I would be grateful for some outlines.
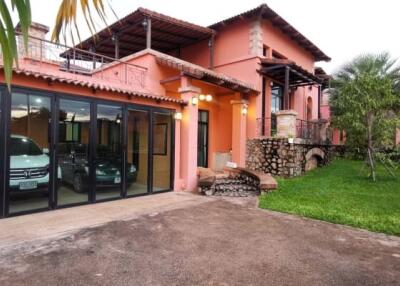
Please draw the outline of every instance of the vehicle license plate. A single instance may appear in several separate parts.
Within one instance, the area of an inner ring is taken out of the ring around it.
[[[25,182],[20,182],[19,185],[19,189],[21,190],[25,190],[36,189],[37,187],[37,181],[27,181]]]

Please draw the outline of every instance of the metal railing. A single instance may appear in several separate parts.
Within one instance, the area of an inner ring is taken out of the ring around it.
[[[314,144],[330,144],[332,141],[332,133],[330,128],[326,126],[325,122],[312,121],[308,121],[300,119],[296,119],[296,137],[301,139],[308,140]]]
[[[295,137],[299,139],[303,139],[312,144],[330,144],[332,141],[333,133],[330,127],[327,127],[326,122],[308,121],[300,119],[296,119],[296,128]],[[264,137],[274,137],[277,133],[277,119],[275,115],[271,113],[271,117],[261,118],[257,118],[256,133],[257,137],[261,138]]]
[[[27,70],[41,72],[53,75],[62,76],[66,78],[86,80],[92,80],[100,83],[116,85],[119,87],[144,88],[146,80],[147,68],[121,60],[77,48],[55,43],[29,35],[28,46],[28,50],[26,51],[23,44],[22,35],[18,34],[17,39],[17,46],[19,58],[18,63],[19,67]],[[0,55],[0,66],[2,63],[2,58]]]
[[[257,118],[256,133],[258,138],[259,137],[272,137],[276,135],[277,131],[277,125],[276,116],[270,116],[272,117],[262,118]]]

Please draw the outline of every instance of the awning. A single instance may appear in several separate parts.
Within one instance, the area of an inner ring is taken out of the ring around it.
[[[274,81],[283,85],[285,84],[286,74],[287,69],[289,73],[289,86],[293,87],[302,86],[312,85],[317,84],[322,84],[323,80],[317,76],[298,65],[294,62],[289,60],[279,59],[261,59],[261,66],[260,73],[268,77]]]

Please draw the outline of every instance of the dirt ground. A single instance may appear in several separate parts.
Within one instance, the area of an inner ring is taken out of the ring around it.
[[[0,251],[0,285],[134,285],[400,285],[400,238],[388,236],[284,214],[256,209],[256,201],[246,201],[219,199],[205,201],[196,205],[144,215],[132,220],[112,222],[102,226],[82,230],[66,237],[5,248]]]

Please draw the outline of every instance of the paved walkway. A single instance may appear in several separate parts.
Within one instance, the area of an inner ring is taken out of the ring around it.
[[[0,220],[0,249],[6,247],[37,240],[42,240],[64,236],[81,229],[98,226],[109,222],[123,220],[130,220],[142,215],[170,210],[183,207],[188,207],[201,202],[204,202],[204,198],[186,193],[169,192],[150,196],[146,196],[134,198],[69,208],[8,218]]]
[[[59,285],[265,285],[400,285],[400,238],[269,211],[260,210],[255,207],[255,201],[238,199],[209,198],[188,194],[169,193],[154,196],[82,207],[4,220],[0,222],[2,248],[0,252],[0,286],[19,285],[36,286]],[[28,241],[21,245],[4,246],[13,241]],[[4,231],[14,234],[5,236]]]

